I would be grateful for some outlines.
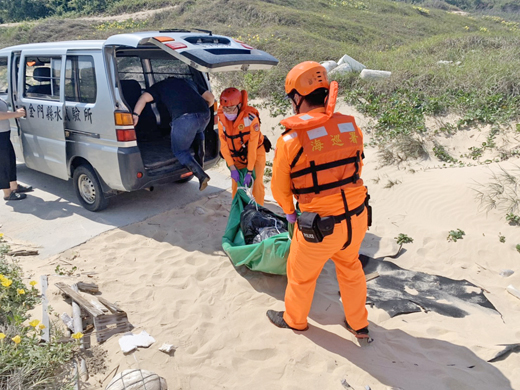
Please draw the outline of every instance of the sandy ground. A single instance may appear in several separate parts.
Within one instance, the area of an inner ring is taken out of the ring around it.
[[[401,232],[414,239],[396,259],[385,258],[403,268],[468,281],[482,288],[499,313],[467,302],[451,302],[464,308],[469,314],[462,318],[452,318],[432,312],[422,312],[392,317],[381,310],[369,306],[370,329],[375,341],[369,345],[359,345],[342,325],[343,315],[333,263],[327,263],[319,279],[309,319],[310,329],[304,333],[275,328],[264,315],[267,309],[282,310],[286,277],[253,272],[243,267],[236,269],[222,250],[221,243],[231,203],[230,191],[211,195],[129,226],[105,232],[83,244],[51,257],[22,259],[27,280],[49,274],[49,295],[56,314],[71,311],[53,283],[60,281],[71,284],[81,280],[98,284],[104,298],[119,305],[127,313],[135,334],[145,330],[157,340],[153,345],[125,355],[120,351],[117,334],[100,346],[106,353],[105,370],[91,372],[87,388],[104,389],[117,369],[141,368],[155,372],[167,380],[169,389],[373,389],[434,390],[451,389],[520,389],[520,359],[519,348],[495,362],[487,362],[507,345],[520,343],[520,300],[505,291],[508,285],[520,286],[520,255],[514,247],[520,243],[520,227],[506,224],[504,211],[495,209],[486,212],[476,198],[474,188],[491,183],[491,172],[512,171],[520,166],[519,158],[500,163],[478,164],[457,168],[447,168],[434,158],[382,168],[375,149],[367,147],[363,176],[372,197],[374,220],[364,247],[378,256],[394,254],[397,247],[394,238]],[[468,130],[441,141],[455,155],[465,153],[470,146],[480,145],[487,135],[485,128]],[[280,133],[276,120],[262,111],[263,130],[274,141]],[[350,107],[341,105],[341,112],[354,114],[362,129],[369,121]],[[449,230],[464,230],[464,238],[453,243],[447,240]],[[55,270],[57,264],[66,269],[78,267],[73,276],[57,276]],[[178,349],[169,355],[158,350],[163,343],[174,344]],[[519,144],[512,132],[502,141]],[[511,277],[499,276],[504,268],[515,271]],[[226,173],[223,165],[215,170]]]

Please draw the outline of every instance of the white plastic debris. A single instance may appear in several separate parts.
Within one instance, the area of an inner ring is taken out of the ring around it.
[[[452,64],[453,62],[454,61],[440,60],[436,62],[438,63],[437,64],[443,65]]]
[[[338,66],[339,66],[345,63],[349,64],[352,70],[356,72],[361,72],[362,70],[366,68],[366,66],[357,61],[351,57],[345,54],[338,62]]]
[[[67,327],[71,332],[74,332],[74,327],[73,320],[65,311],[60,317],[60,318],[62,321]]]
[[[127,353],[133,351],[139,347],[143,347],[147,348],[155,342],[155,339],[146,332],[147,331],[143,331],[139,334],[134,334],[130,332],[124,334],[119,340],[119,344],[123,353]]]
[[[330,60],[328,61],[321,62],[321,65],[324,66],[327,71],[328,72],[329,72],[333,69],[337,67],[339,65],[335,62],[337,61]]]
[[[332,70],[329,74],[348,73],[354,72],[353,71],[353,70],[349,63],[344,63],[340,65],[339,65]]]
[[[164,343],[159,349],[159,350],[168,354],[169,354],[177,349],[177,347],[171,344]]]
[[[105,390],[168,390],[167,384],[165,379],[150,371],[137,369],[130,369],[116,375],[107,386]]]
[[[520,291],[513,286],[514,285],[510,285],[506,288],[508,292],[519,299],[520,299]]]
[[[514,274],[514,271],[510,269],[505,269],[501,270],[499,275],[503,277],[508,277]]]
[[[374,80],[387,78],[391,76],[391,72],[378,70],[363,69],[360,74],[360,78],[370,80]]]

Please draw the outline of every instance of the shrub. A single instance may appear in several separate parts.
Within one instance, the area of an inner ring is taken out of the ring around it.
[[[41,343],[41,335],[45,326],[36,319],[32,321],[28,312],[39,302],[39,291],[35,288],[36,282],[32,281],[29,288],[22,282],[22,271],[17,262],[9,261],[6,257],[9,247],[0,233],[0,389],[33,389],[58,390],[71,388],[73,378],[70,364],[76,344],[72,343],[60,343],[56,341],[63,335],[56,333],[49,343]]]
[[[465,232],[460,229],[455,230],[457,231],[453,230],[449,231],[449,233],[446,240],[456,242],[457,240],[462,239],[465,234]]]

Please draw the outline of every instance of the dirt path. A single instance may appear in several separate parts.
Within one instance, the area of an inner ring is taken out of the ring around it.
[[[155,9],[142,11],[131,13],[126,13],[118,15],[106,16],[91,16],[87,17],[75,18],[69,20],[84,21],[97,21],[101,22],[106,21],[121,21],[131,19],[137,20],[141,20],[146,19],[157,13],[174,9],[178,6],[174,5],[175,6],[171,6]],[[24,22],[17,22],[15,23],[8,23],[0,24],[0,27],[11,27],[18,26]],[[34,22],[38,22],[41,20],[31,21]]]

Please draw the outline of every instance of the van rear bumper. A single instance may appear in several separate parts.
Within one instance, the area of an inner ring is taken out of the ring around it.
[[[187,168],[177,162],[170,166],[162,168],[161,170],[150,172],[144,167],[139,148],[136,146],[132,147],[118,148],[117,152],[121,179],[125,191],[133,191],[148,188],[155,185],[170,183],[183,179],[182,175],[186,173],[190,172]],[[204,164],[204,171],[216,165],[219,160],[219,155],[210,160],[206,160]]]

